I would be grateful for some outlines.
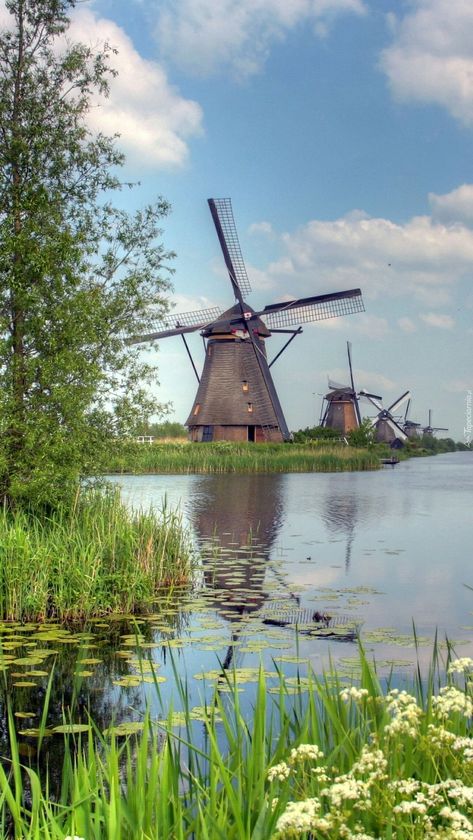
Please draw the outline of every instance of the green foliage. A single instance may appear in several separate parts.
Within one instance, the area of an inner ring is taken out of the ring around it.
[[[187,428],[180,423],[168,421],[157,423],[144,423],[139,426],[136,433],[139,435],[148,435],[159,439],[166,438],[187,438]]]
[[[165,264],[171,256],[162,248],[160,224],[169,207],[162,199],[131,217],[111,204],[110,195],[122,187],[116,173],[123,160],[112,139],[91,132],[86,119],[94,96],[108,94],[110,47],[94,52],[85,45],[67,43],[68,15],[76,0],[9,0],[6,5],[12,25],[0,34],[0,189],[2,198],[0,214],[0,495],[7,504],[38,504],[54,506],[74,495],[79,475],[96,472],[110,437],[134,432],[138,419],[152,409],[143,389],[153,370],[139,361],[137,350],[125,344],[123,337],[146,329],[150,322],[149,305],[153,305],[155,318],[165,307],[162,295],[169,287]]]
[[[349,686],[333,671],[320,678],[309,672],[307,702],[299,696],[288,703],[289,687],[281,673],[278,694],[268,695],[264,673],[261,669],[251,721],[246,720],[240,705],[236,673],[224,671],[210,703],[200,711],[201,724],[196,739],[187,687],[176,672],[179,696],[183,705],[181,729],[176,731],[168,699],[161,697],[157,681],[155,703],[165,714],[154,721],[148,711],[130,726],[110,727],[104,733],[94,732],[93,722],[79,728],[67,717],[55,733],[63,732],[65,754],[59,796],[53,796],[52,771],[44,761],[46,780],[41,775],[41,761],[23,768],[20,758],[21,737],[17,733],[10,700],[6,719],[11,751],[11,762],[0,765],[0,824],[5,828],[1,837],[13,836],[27,840],[64,840],[64,836],[132,840],[179,838],[245,840],[319,837],[334,840],[344,837],[425,839],[470,837],[473,772],[471,729],[472,706],[471,659],[453,661],[446,677],[432,669],[427,688],[415,684],[405,691],[381,687],[375,669],[360,650],[360,684]],[[59,738],[46,730],[47,707],[39,728],[39,750],[47,737]]]
[[[160,514],[151,511],[131,513],[120,500],[119,493],[89,490],[78,495],[75,506],[55,510],[48,518],[25,511],[3,509],[0,513],[0,618],[23,621],[52,618],[64,620],[75,620],[112,612],[132,612],[149,603],[160,587],[184,582],[190,578],[192,553],[179,515],[165,508]]]
[[[317,426],[315,427],[306,427],[305,429],[301,429],[293,433],[293,438],[295,443],[305,443],[311,441],[340,441],[340,433],[335,430],[328,427]]]
[[[116,441],[105,470],[112,473],[216,473],[239,472],[324,472],[377,469],[379,465],[379,456],[364,449],[344,446],[327,445],[268,443],[235,443],[228,441],[209,443],[157,443],[146,445],[129,441]]]
[[[470,447],[461,442],[456,442],[451,438],[436,438],[434,435],[425,434],[409,439],[406,444],[406,449],[409,455],[418,456],[440,454],[448,452],[459,451],[469,451]]]
[[[371,447],[375,442],[376,431],[372,424],[371,418],[364,418],[359,427],[350,431],[347,436],[350,446],[362,446]]]

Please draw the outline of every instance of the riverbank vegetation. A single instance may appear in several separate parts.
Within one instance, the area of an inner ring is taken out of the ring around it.
[[[180,443],[161,443],[144,444],[128,441],[115,444],[105,469],[110,473],[201,473],[270,472],[329,472],[378,469],[381,455],[378,451],[330,444],[320,446],[306,445],[234,443],[226,441],[202,444]]]
[[[127,613],[146,608],[161,587],[181,584],[191,579],[192,553],[190,542],[178,514],[167,509],[157,512],[129,511],[121,501],[118,492],[94,490],[79,493],[73,506],[60,507],[47,514],[24,510],[10,511],[4,508],[0,512],[0,615],[2,619],[22,621],[48,620],[75,621],[110,613]]]
[[[242,714],[236,680],[231,671],[223,672],[212,702],[197,711],[189,709],[185,685],[180,685],[184,711],[164,710],[164,718],[152,720],[149,714],[131,724],[112,725],[104,732],[95,731],[91,720],[76,725],[69,717],[51,731],[43,724],[31,731],[8,710],[11,764],[0,767],[0,827],[2,839],[12,835],[29,840],[64,840],[65,836],[100,840],[105,837],[129,840],[193,837],[197,840],[316,837],[328,839],[410,838],[419,840],[472,837],[473,740],[472,735],[473,695],[471,678],[473,659],[451,660],[444,680],[434,668],[425,684],[418,678],[406,690],[380,684],[374,667],[360,651],[361,678],[354,686],[340,682],[335,672],[318,679],[313,673],[300,683],[300,692],[291,701],[282,674],[278,694],[267,695],[264,671],[260,672],[251,723]],[[50,739],[65,739],[66,750],[58,797],[51,792],[58,786],[45,780],[39,757],[21,760],[21,747],[25,738],[34,737],[41,753]],[[191,720],[201,720],[197,737]]]

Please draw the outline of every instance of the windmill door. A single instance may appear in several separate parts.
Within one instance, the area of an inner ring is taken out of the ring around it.
[[[203,426],[202,435],[202,442],[212,442],[213,438],[213,426],[211,425],[206,425],[208,426]]]

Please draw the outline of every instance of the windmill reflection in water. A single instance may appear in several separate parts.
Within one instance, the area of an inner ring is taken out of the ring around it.
[[[347,641],[356,639],[356,630],[347,616],[327,614],[301,605],[300,596],[293,592],[275,557],[278,538],[284,516],[284,475],[247,474],[246,475],[206,476],[195,489],[192,505],[189,512],[201,550],[203,569],[203,583],[209,597],[208,603],[232,626],[231,643],[222,664],[223,670],[231,667],[240,657],[236,655],[239,647],[245,647],[245,638],[257,634],[261,625],[292,629],[297,628],[300,633]]]

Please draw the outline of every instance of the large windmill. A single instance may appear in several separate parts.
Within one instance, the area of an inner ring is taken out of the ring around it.
[[[225,311],[217,307],[183,314],[174,314],[156,325],[156,331],[128,338],[130,343],[148,342],[172,336],[182,336],[198,382],[198,388],[191,411],[186,422],[191,440],[204,442],[214,440],[286,441],[291,438],[270,371],[271,366],[296,336],[302,332],[302,324],[358,312],[364,310],[360,288],[266,305],[262,310],[256,311],[243,300],[251,289],[241,251],[229,198],[208,200],[236,303]],[[184,335],[198,331],[202,334],[205,346],[205,363],[200,378]],[[291,335],[281,350],[268,365],[265,342],[274,332]]]
[[[334,429],[344,435],[361,425],[361,414],[359,404],[360,397],[372,397],[377,400],[381,400],[380,396],[363,391],[357,392],[355,386],[352,366],[351,349],[351,343],[347,341],[347,350],[350,385],[341,385],[328,379],[329,391],[324,397],[320,425]]]
[[[410,392],[406,391],[385,410],[380,402],[371,395],[365,394],[367,398],[375,407],[379,412],[372,420],[372,426],[376,428],[376,438],[377,442],[384,442],[392,445],[397,441],[404,444],[407,439],[407,435],[401,424],[402,420],[399,415],[399,410],[406,400],[410,399]]]
[[[433,413],[431,409],[429,409],[428,414],[428,425],[422,428],[423,435],[428,435],[433,436],[435,432],[440,431],[448,431],[448,428],[442,427],[432,427],[432,415]]]

